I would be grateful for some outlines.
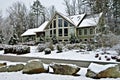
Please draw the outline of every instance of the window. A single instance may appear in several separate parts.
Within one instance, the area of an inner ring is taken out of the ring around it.
[[[55,28],[53,33],[54,33],[55,36],[56,34],[56,30]]]
[[[54,28],[56,28],[56,20],[54,20],[53,25],[54,23]]]
[[[90,34],[93,34],[93,29],[90,29]]]
[[[84,29],[84,35],[87,35],[87,29]]]
[[[62,36],[62,29],[59,29],[59,36]]]
[[[79,29],[79,35],[82,35],[82,29]]]
[[[68,22],[64,20],[64,27],[68,27]]]
[[[50,30],[50,37],[52,37],[52,30]]]
[[[68,29],[64,29],[64,36],[68,36]]]
[[[62,19],[58,19],[58,27],[62,27]]]
[[[50,28],[52,28],[52,22],[50,25]]]

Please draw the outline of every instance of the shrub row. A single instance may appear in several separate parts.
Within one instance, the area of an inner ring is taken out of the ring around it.
[[[29,46],[17,45],[13,45],[15,46],[8,45],[10,46],[6,46],[4,49],[4,53],[7,54],[8,53],[17,54],[20,55],[18,54],[23,54],[30,53],[30,47]]]

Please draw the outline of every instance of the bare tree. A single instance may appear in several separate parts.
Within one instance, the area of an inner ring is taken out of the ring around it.
[[[26,21],[27,17],[26,19],[27,12],[26,5],[25,7],[24,3],[20,2],[14,2],[16,3],[12,3],[14,4],[8,8],[7,11],[9,14],[10,24],[13,28],[14,29],[14,33],[16,33],[20,39],[20,36],[27,28],[26,29],[27,25],[27,21],[26,23],[27,19]]]
[[[70,7],[70,1],[68,0],[64,0],[64,4],[66,8],[66,10],[65,10],[68,15],[70,16],[71,14],[71,7],[70,9],[71,5]]]

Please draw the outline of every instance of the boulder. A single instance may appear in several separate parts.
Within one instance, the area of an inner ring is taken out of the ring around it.
[[[7,66],[3,66],[5,67],[0,67],[0,72],[7,72]]]
[[[0,63],[0,67],[5,66],[8,64],[6,63]]]
[[[101,64],[91,63],[88,68],[86,75],[87,77],[94,78],[120,78],[120,65],[116,64],[109,64],[103,65]]]
[[[97,74],[89,69],[88,68],[86,75],[86,77],[95,78],[96,78],[96,76]]]
[[[105,70],[100,72],[101,73],[98,73],[96,77],[99,78],[120,78],[120,66],[116,65],[117,66],[111,67]]]
[[[39,60],[30,60],[32,61],[28,61],[24,67],[23,72],[23,73],[30,74],[43,73],[48,72],[48,69],[45,69],[43,63]]]
[[[54,63],[49,66],[53,69],[55,75],[56,74],[69,75],[76,75],[76,74],[80,69],[78,66],[70,64],[62,64],[58,63]]]
[[[8,67],[7,71],[10,72],[14,72],[21,71],[24,67],[24,65],[22,64],[15,64],[17,65],[12,65],[8,66]]]

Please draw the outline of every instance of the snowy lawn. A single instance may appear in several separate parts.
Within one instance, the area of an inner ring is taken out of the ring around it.
[[[97,80],[95,79],[90,78],[86,77],[85,78],[86,71],[87,73],[87,68],[81,68],[81,70],[77,73],[81,76],[77,76],[63,75],[54,74],[46,73],[34,74],[30,75],[26,74],[22,74],[22,71],[16,72],[1,72],[0,75],[0,80]],[[14,62],[2,61],[0,61],[0,63],[7,62],[8,65],[12,64],[13,65],[19,63],[17,62],[18,63]],[[120,78],[112,79],[114,78],[105,78],[103,79],[103,78],[99,80],[120,80]],[[52,71],[51,69],[50,71]]]
[[[104,52],[100,50],[94,51],[90,51],[80,52],[76,52],[80,50],[73,50],[65,51],[61,53],[56,53],[57,51],[56,50],[51,52],[51,54],[45,55],[45,53],[43,52],[39,52],[36,50],[36,46],[32,46],[31,49],[31,53],[26,54],[22,55],[17,55],[18,56],[34,57],[47,58],[62,59],[73,60],[77,60],[92,61],[107,62],[117,62],[115,60],[111,59],[111,56],[113,56],[117,54],[117,52],[115,51],[106,51],[110,53],[111,54],[103,54],[105,55],[99,53],[103,53]],[[0,51],[0,55],[4,55],[3,54],[4,52],[5,51]],[[16,56],[15,54],[4,54],[5,55],[9,55]],[[95,58],[96,53],[97,54],[99,54],[99,57],[97,58]],[[105,60],[108,58],[110,58],[110,61]],[[98,59],[101,58],[101,60]]]

